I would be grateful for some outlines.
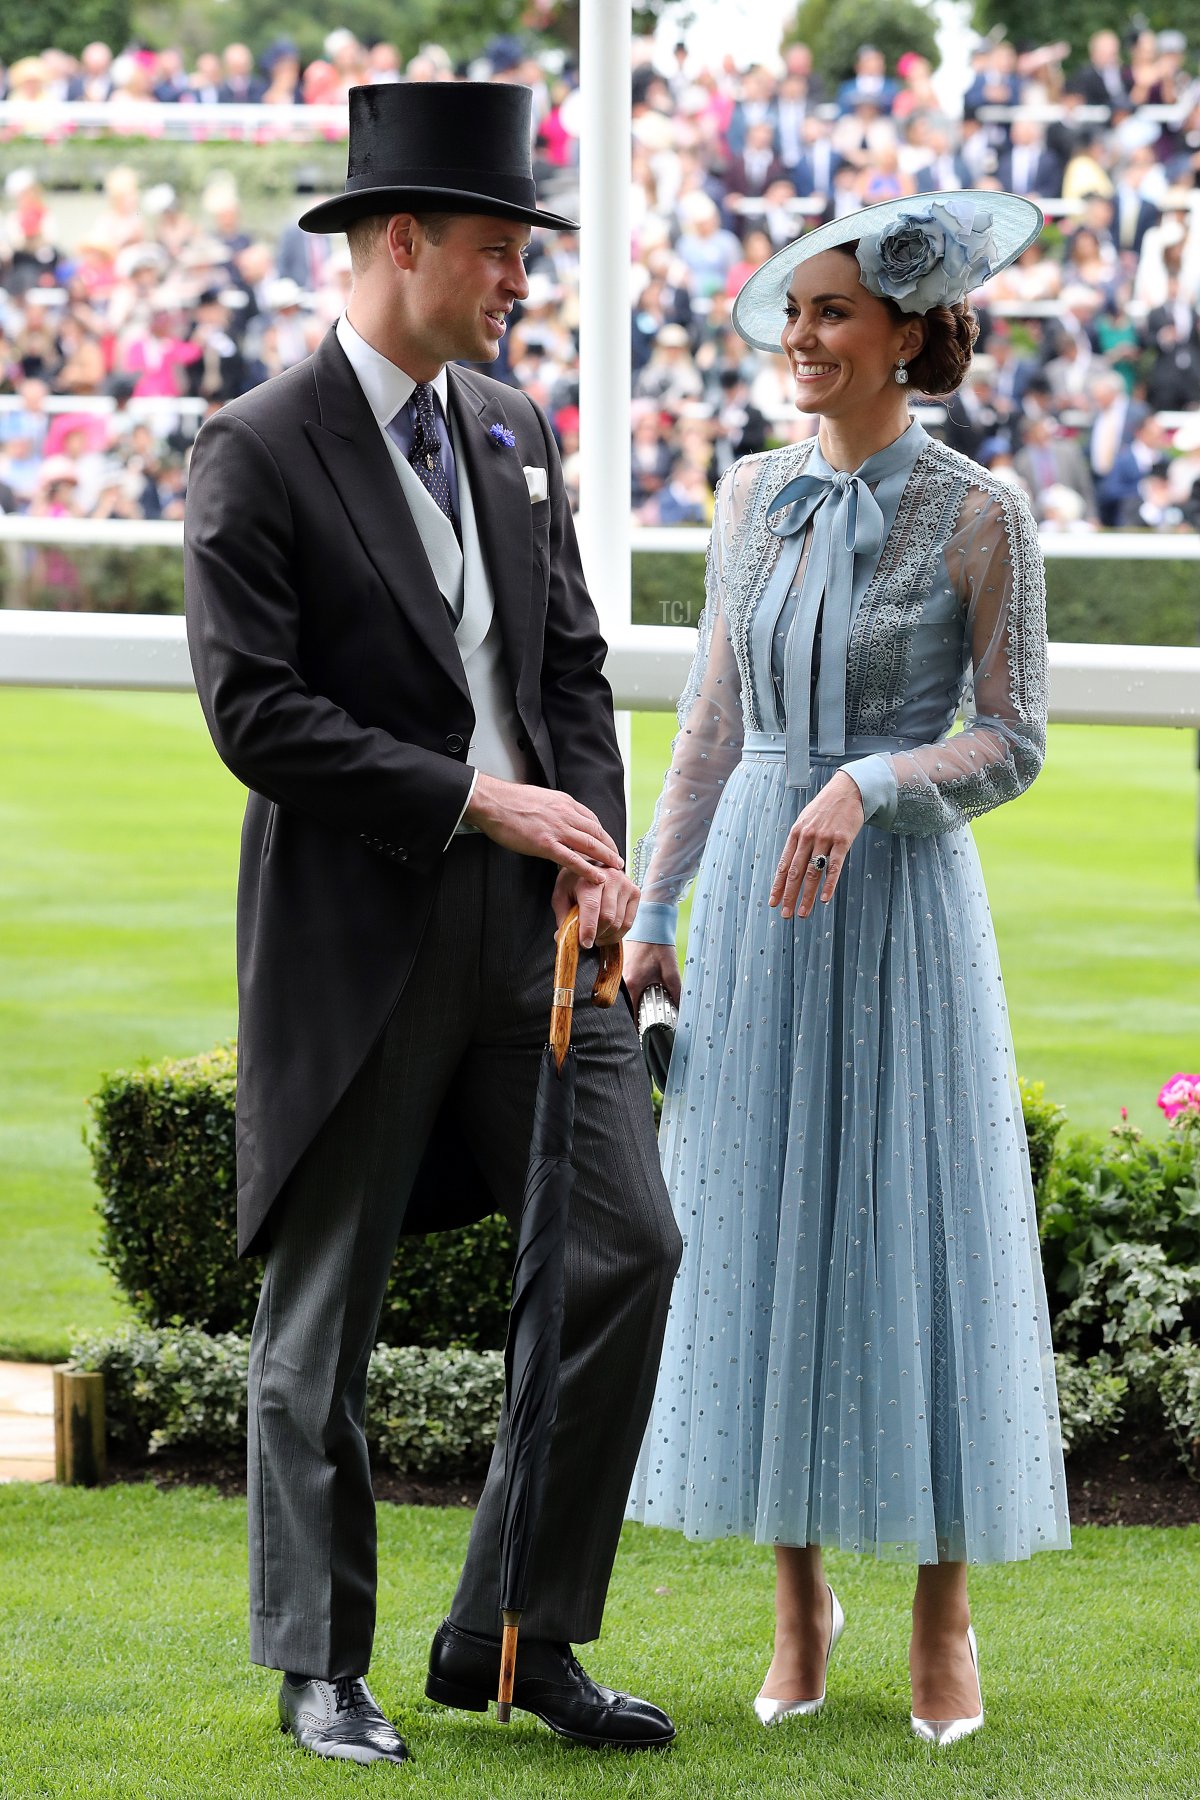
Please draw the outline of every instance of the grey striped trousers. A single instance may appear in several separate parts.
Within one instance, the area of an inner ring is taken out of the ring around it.
[[[480,835],[453,841],[412,973],[383,1035],[292,1175],[273,1210],[263,1289],[252,1338],[249,1389],[249,1517],[252,1660],[263,1665],[330,1679],[368,1669],[375,1623],[376,1531],[368,1458],[362,1426],[367,1368],[392,1258],[413,1179],[434,1120],[447,1100],[505,1209],[519,1212],[539,1062],[546,1036],[553,964],[552,865],[501,849]],[[524,1634],[580,1644],[597,1636],[632,1472],[651,1400],[680,1240],[659,1168],[648,1087],[633,1023],[622,1000],[609,1012],[587,1003],[598,959],[581,956],[573,1039],[578,1051],[574,1187],[568,1225],[561,1395]],[[498,1636],[498,1524],[504,1419],[450,1614],[465,1629]]]

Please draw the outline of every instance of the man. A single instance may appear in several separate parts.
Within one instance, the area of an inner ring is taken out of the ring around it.
[[[1088,465],[1077,441],[1061,435],[1056,420],[1049,414],[1026,418],[1023,445],[1014,458],[1014,467],[1032,498],[1036,517],[1042,518],[1041,498],[1049,489],[1060,486],[1073,490],[1082,500],[1085,517],[1094,522],[1096,518],[1095,494]]]
[[[586,590],[548,421],[520,392],[447,363],[491,359],[524,292],[529,227],[576,229],[537,208],[530,159],[530,91],[512,84],[385,84],[351,90],[347,189],[304,215],[305,229],[347,232],[356,271],[348,308],[313,357],[213,416],[196,440],[188,499],[186,588],[190,638],[201,701],[221,756],[249,788],[239,892],[239,1241],[267,1251],[263,1296],[252,1339],[249,1418],[252,1659],[282,1671],[280,1722],[304,1747],[334,1759],[406,1761],[408,1750],[367,1689],[376,1589],[374,1512],[362,1421],[368,1363],[397,1233],[420,1206],[423,1230],[521,1203],[537,1075],[552,993],[553,927],[577,901],[584,949],[624,934],[639,896],[622,868],[623,780],[596,616]],[[582,1004],[574,1017],[579,1061],[559,1404],[516,1674],[515,1702],[576,1743],[635,1747],[665,1744],[675,1731],[660,1709],[596,1685],[572,1657],[570,1642],[595,1638],[656,1371],[679,1241],[659,1169],[645,1077],[630,1013]],[[447,1705],[483,1712],[499,1677],[498,1542],[505,1419],[449,1617],[435,1634],[426,1694]]]
[[[1132,400],[1121,374],[1106,368],[1091,382],[1090,399],[1094,414],[1088,441],[1088,460],[1097,496],[1099,520],[1102,526],[1115,527],[1121,523],[1123,510],[1130,496],[1127,463],[1122,461],[1147,413],[1146,405]],[[1132,492],[1136,493],[1137,481],[1135,476]],[[1114,470],[1121,470],[1114,480]]]
[[[1072,92],[1078,93],[1086,104],[1094,106],[1109,106],[1112,110],[1123,111],[1129,107],[1129,84],[1127,74],[1122,65],[1120,39],[1115,31],[1104,29],[1093,34],[1089,41],[1087,64],[1070,79],[1069,86]]]
[[[821,118],[813,117],[806,121],[803,132],[803,148],[801,156],[790,172],[797,194],[804,198],[819,197],[829,206],[833,194],[836,177],[843,161],[833,146],[831,128]],[[790,235],[794,236],[794,225]]]
[[[1101,524],[1117,527],[1135,527],[1147,521],[1140,517],[1147,479],[1165,467],[1167,442],[1165,429],[1154,415],[1147,416],[1144,409],[1131,436],[1123,442],[1111,466],[1097,486]]]
[[[1061,193],[1064,169],[1057,156],[1046,147],[1044,131],[1036,121],[1026,117],[1013,119],[1010,130],[1010,146],[999,153],[997,178],[1002,188],[1015,193],[1038,198],[1057,198]]]
[[[255,73],[253,54],[245,44],[234,43],[226,47],[223,58],[224,79],[219,86],[218,103],[233,104],[256,104],[261,101],[267,85],[265,79]]]
[[[722,178],[726,195],[760,199],[774,181],[788,178],[789,171],[776,153],[774,127],[768,119],[753,122],[747,127],[742,154],[731,158]]]
[[[86,44],[81,53],[79,73],[71,77],[68,82],[65,97],[68,102],[104,103],[110,99],[113,91],[112,67],[113,57],[110,47],[105,43],[98,41]]]
[[[1112,233],[1116,247],[1129,268],[1135,270],[1147,232],[1158,223],[1161,215],[1154,196],[1166,191],[1163,173],[1150,145],[1134,146],[1117,175],[1114,189]]]
[[[862,95],[869,93],[874,97],[882,114],[889,114],[899,92],[899,84],[886,74],[886,60],[882,52],[870,44],[859,46],[855,56],[853,77],[843,82],[838,90],[837,101],[842,113],[848,112],[860,103]]]
[[[740,157],[744,150],[749,127],[756,123],[770,123],[773,142],[778,121],[777,84],[774,75],[762,65],[753,65],[746,73],[741,86],[741,93],[733,109],[726,135],[726,144],[730,158]]]

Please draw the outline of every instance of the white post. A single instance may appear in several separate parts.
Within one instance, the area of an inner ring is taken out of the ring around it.
[[[582,0],[580,31],[580,508],[578,527],[584,569],[606,638],[623,637],[631,621],[630,506],[631,465],[629,408],[631,377],[629,235],[629,197],[631,178],[631,14],[626,0]],[[622,712],[616,722],[626,770],[626,801],[628,810],[631,749],[631,716]]]

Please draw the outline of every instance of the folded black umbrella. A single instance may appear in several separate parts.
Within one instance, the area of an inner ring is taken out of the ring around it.
[[[497,1716],[504,1723],[510,1718],[520,1616],[528,1600],[529,1568],[546,1484],[551,1438],[558,1408],[565,1229],[575,1170],[571,1162],[575,1100],[576,1053],[569,1045],[579,946],[579,912],[573,907],[558,933],[549,1041],[542,1055],[514,1273],[505,1359],[508,1428],[500,1532],[500,1577],[503,1636]],[[622,965],[620,945],[602,948],[602,966],[592,994],[596,1004],[611,1006],[619,990]]]
[[[665,1092],[668,1073],[678,1020],[678,1009],[661,983],[654,983],[643,991],[637,1013],[637,1023],[644,1059],[652,1084],[661,1093]]]

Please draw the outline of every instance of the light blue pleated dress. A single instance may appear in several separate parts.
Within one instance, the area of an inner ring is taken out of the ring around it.
[[[1024,498],[914,425],[850,476],[833,471],[813,441],[738,462],[719,488],[698,649],[653,827],[638,856],[643,895],[633,938],[673,942],[679,896],[696,877],[679,1025],[659,1136],[664,1170],[685,1242],[655,1399],[630,1502],[630,1517],[706,1539],[739,1533],[765,1543],[828,1545],[910,1560],[1008,1561],[1070,1542],[1050,1338],[1014,1059],[994,936],[969,818],[1021,793],[1040,769],[1045,741],[1045,584],[1035,525]],[[786,921],[767,899],[787,833],[806,802],[841,767],[860,785],[866,818],[830,905]]]

